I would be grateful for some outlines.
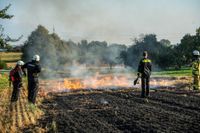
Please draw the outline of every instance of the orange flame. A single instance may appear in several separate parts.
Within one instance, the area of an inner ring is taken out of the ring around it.
[[[92,77],[82,78],[67,78],[59,80],[44,80],[40,82],[41,90],[41,95],[45,95],[49,92],[63,92],[71,90],[88,89],[96,89],[116,88],[122,87],[124,88],[133,87],[133,78],[132,76],[124,75],[100,75],[96,74],[96,75]],[[151,78],[150,86],[154,88],[155,87],[175,86],[179,84],[188,83],[190,82],[189,78],[177,78],[173,79],[169,77],[170,78]],[[134,86],[136,88],[141,88],[141,81],[139,85],[138,83],[136,86]]]
[[[64,84],[65,88],[72,89],[79,89],[84,88],[84,84],[82,83],[81,79],[75,79],[71,80],[67,79],[64,79]]]
[[[92,88],[96,89],[94,88],[111,87],[126,87],[130,86],[130,82],[128,81],[127,77],[121,76],[115,76],[111,75],[101,76],[98,75],[92,78],[80,79],[64,79],[64,85],[66,89],[79,89]]]

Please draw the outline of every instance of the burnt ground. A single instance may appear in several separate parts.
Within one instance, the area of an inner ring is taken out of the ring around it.
[[[199,92],[189,91],[184,90],[182,91],[157,91],[151,92],[148,101],[144,99],[140,98],[140,92],[136,92],[131,89],[124,90],[111,90],[82,91],[66,93],[55,93],[48,96],[50,97],[43,101],[41,108],[45,111],[45,115],[39,120],[37,124],[22,130],[25,132],[28,129],[40,128],[44,129],[49,132],[64,132],[68,133],[73,132],[89,133],[110,132],[156,132],[200,132],[200,97]]]

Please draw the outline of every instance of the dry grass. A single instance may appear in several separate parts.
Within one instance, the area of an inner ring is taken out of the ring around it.
[[[15,66],[16,61],[17,61],[21,59],[22,53],[20,52],[0,52],[0,60],[7,62],[6,65],[7,63],[8,68],[11,68]]]
[[[2,57],[1,60],[6,62],[10,62],[20,60],[22,58],[20,57]]]
[[[1,54],[3,57],[10,56],[8,57],[12,56],[14,57],[17,56],[21,56],[23,54],[20,52],[0,52],[0,56]]]
[[[6,67],[10,68],[14,68],[16,64],[16,62],[10,62],[5,64],[8,66]]]
[[[28,104],[27,99],[27,91],[24,89],[21,90],[21,93],[20,98],[18,101],[18,102],[11,104],[10,102],[10,98],[12,91],[12,89],[8,88],[4,88],[0,93],[0,115],[1,113],[0,122],[0,130],[2,133],[13,132],[20,132],[21,130],[22,129],[32,124],[35,124],[39,118],[43,115],[43,112],[38,108],[32,105]],[[41,98],[37,98],[39,99],[37,100],[41,102]],[[37,103],[38,106],[41,103]],[[32,131],[30,132],[34,132],[36,131]]]

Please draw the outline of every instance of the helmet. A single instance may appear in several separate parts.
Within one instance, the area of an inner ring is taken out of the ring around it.
[[[199,56],[200,54],[198,50],[194,50],[193,53],[193,55]]]
[[[18,62],[17,60],[17,65],[22,66],[24,65],[24,62],[20,60]]]
[[[40,61],[40,56],[38,55],[34,55],[32,59],[32,60],[36,61]]]
[[[146,52],[145,50],[143,53],[143,56],[147,56],[148,54],[147,50]]]

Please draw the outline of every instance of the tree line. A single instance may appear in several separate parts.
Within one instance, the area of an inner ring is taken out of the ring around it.
[[[72,41],[67,41],[61,40],[59,36],[55,33],[49,33],[49,31],[44,27],[40,25],[39,25],[36,30],[32,32],[28,39],[25,43],[22,49],[23,55],[23,60],[26,61],[30,60],[33,55],[38,53],[41,57],[41,63],[44,68],[57,69],[65,69],[62,67],[69,66],[76,64],[84,64],[90,66],[90,65],[94,66],[98,66],[107,65],[111,67],[115,65],[122,64],[122,59],[119,58],[119,56],[122,51],[126,51],[127,47],[126,45],[119,44],[115,44],[107,45],[109,44],[105,41],[99,42],[101,41],[94,41],[88,42],[87,40],[83,40],[79,43],[76,43]]]
[[[23,55],[23,60],[27,61],[35,54],[41,55],[41,62],[43,67],[47,67],[53,69],[59,69],[63,67],[73,65],[73,63],[83,64],[97,66],[107,65],[111,67],[115,65],[122,65],[131,67],[136,68],[141,57],[143,51],[148,51],[153,63],[156,68],[166,69],[170,67],[174,67],[178,69],[189,64],[192,59],[192,50],[200,50],[200,28],[196,30],[196,34],[194,35],[187,34],[181,39],[181,43],[176,45],[172,45],[169,40],[163,39],[158,41],[155,34],[147,34],[133,40],[133,44],[129,47],[123,44],[109,44],[105,41],[93,41],[89,42],[86,40],[76,43],[70,40],[68,41],[61,40],[59,36],[55,33],[51,33],[43,26],[39,25],[36,30],[32,32],[28,39],[25,43],[22,49]]]
[[[134,41],[133,45],[129,47],[126,51],[121,52],[120,57],[123,58],[124,64],[128,66],[132,66],[134,67],[138,62],[141,56],[143,50],[144,51],[148,51],[149,55],[152,60],[154,65],[158,68],[165,69],[172,67],[178,69],[179,69],[183,66],[188,66],[191,64],[192,60],[192,53],[195,49],[200,51],[200,28],[198,28],[195,35],[192,35],[188,34],[184,35],[179,44],[173,45],[171,44],[169,40],[163,39],[159,41],[157,39],[155,34],[149,34],[145,35],[142,37],[134,39]]]

